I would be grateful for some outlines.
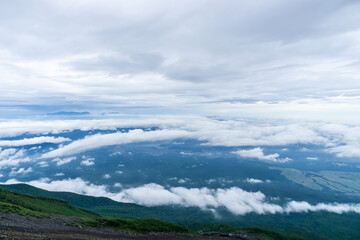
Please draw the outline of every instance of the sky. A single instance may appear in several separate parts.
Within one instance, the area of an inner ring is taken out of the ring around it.
[[[222,1],[206,0],[190,1],[164,0],[142,1],[89,0],[69,1],[15,0],[0,2],[0,101],[1,119],[18,118],[34,119],[65,112],[77,117],[76,112],[87,112],[94,117],[114,114],[133,115],[195,115],[234,118],[272,118],[351,122],[357,122],[360,117],[359,109],[360,71],[358,58],[360,49],[359,12],[360,5],[358,1],[335,0],[329,1],[294,0],[248,1],[228,0]]]

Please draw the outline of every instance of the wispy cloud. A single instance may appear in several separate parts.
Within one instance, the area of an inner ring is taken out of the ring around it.
[[[67,164],[73,161],[74,160],[76,160],[76,157],[69,157],[67,158],[56,158],[51,161],[54,162],[55,162],[57,166],[61,166],[65,164]]]
[[[75,141],[69,144],[42,155],[41,158],[51,158],[56,157],[67,156],[87,151],[106,146],[126,144],[128,143],[139,142],[153,141],[170,140],[178,138],[186,138],[192,135],[191,133],[181,130],[167,130],[145,131],[139,129],[135,130],[132,130],[126,133],[119,132],[115,133],[107,134],[99,134],[88,136],[83,139]]]
[[[40,136],[42,137],[26,138],[19,140],[0,140],[0,146],[14,147],[21,146],[32,145],[36,145],[44,143],[61,143],[69,141],[71,141],[71,139],[62,137],[52,137]]]
[[[2,150],[0,147],[0,168],[13,167],[17,166],[22,163],[29,162],[32,160],[27,156],[26,155],[25,150],[21,149],[10,148]]]
[[[25,168],[21,168],[17,170],[13,170],[9,173],[9,177],[11,177],[15,176],[19,174],[26,174],[31,172],[34,170],[30,167],[26,169]]]
[[[268,183],[272,181],[268,180],[264,181],[263,180],[252,178],[248,178],[247,177],[246,182],[253,184],[264,183],[264,182]]]
[[[79,163],[82,165],[87,166],[91,166],[95,164],[94,160],[96,159],[92,158],[87,158],[83,156],[83,160]]]

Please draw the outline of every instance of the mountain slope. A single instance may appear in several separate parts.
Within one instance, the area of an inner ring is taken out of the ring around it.
[[[191,208],[167,206],[153,207],[146,207],[135,204],[117,202],[105,197],[96,197],[88,196],[67,192],[56,192],[48,191],[25,184],[12,184],[10,185],[0,185],[0,188],[15,192],[47,197],[64,200],[79,208],[86,209],[106,217],[124,218],[128,219],[141,218],[153,218],[177,224],[189,224],[195,222],[200,222],[206,220],[216,220],[211,212],[205,212],[197,208]]]
[[[59,214],[68,216],[87,217],[98,217],[99,215],[92,213],[88,211],[81,210],[73,206],[67,201],[45,197],[28,195],[28,194],[17,193],[2,189],[0,189],[0,201],[4,209],[6,206],[10,207],[9,204],[24,208],[32,211],[53,214]]]
[[[13,192],[4,189],[0,189],[0,220],[0,238],[33,239],[42,239],[51,236],[51,239],[63,239],[75,234],[77,239],[92,239],[94,233],[100,234],[100,236],[111,236],[112,239],[121,239],[126,238],[131,235],[131,239],[153,239],[152,234],[156,234],[157,239],[227,239],[228,232],[224,233],[226,236],[219,234],[209,236],[207,235],[190,234],[189,229],[183,226],[173,224],[154,219],[130,219],[106,218],[96,217],[96,215],[89,212],[85,212],[73,206],[67,201]],[[251,240],[255,239],[278,240],[278,237],[274,238],[272,235],[284,237],[283,240],[304,240],[300,237],[290,238],[286,235],[261,229],[261,234],[243,230],[233,234],[244,235],[248,236],[241,239]],[[143,234],[137,237],[131,234]],[[159,235],[159,233],[164,234],[170,235]],[[26,186],[21,187],[26,189]]]

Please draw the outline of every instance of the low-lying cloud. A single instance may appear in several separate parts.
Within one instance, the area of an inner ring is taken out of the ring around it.
[[[107,186],[103,185],[95,185],[80,178],[57,180],[51,180],[47,178],[27,182],[27,184],[51,191],[66,191],[93,196],[104,196],[120,202],[134,203],[146,206],[174,205],[188,207],[197,207],[204,210],[211,209],[224,208],[235,215],[244,215],[249,213],[266,214],[305,212],[326,211],[340,214],[349,212],[360,213],[360,204],[322,203],[313,205],[304,201],[291,201],[282,205],[272,202],[261,191],[253,192],[249,192],[237,187],[222,189],[196,188],[172,187],[167,188],[163,186],[153,183],[142,185],[142,186],[124,189],[117,193],[109,192]],[[11,179],[4,183],[9,184],[18,183],[17,179]]]

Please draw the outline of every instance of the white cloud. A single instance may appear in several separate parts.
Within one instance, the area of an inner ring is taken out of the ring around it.
[[[111,177],[111,175],[110,174],[106,174],[102,177],[106,179],[112,178]]]
[[[248,158],[255,158],[259,160],[269,161],[273,162],[277,162],[281,163],[286,162],[292,160],[289,158],[279,158],[280,155],[278,153],[266,155],[264,155],[263,150],[262,148],[258,147],[257,148],[246,150],[240,150],[233,152],[235,154],[241,156],[239,157]]]
[[[283,209],[278,205],[265,202],[265,195],[260,192],[247,192],[238,188],[234,187],[229,189],[222,189],[218,190],[218,201],[224,206],[231,212],[237,215],[243,215],[248,213],[255,212],[259,214],[272,213],[272,214],[277,213],[281,213]]]
[[[24,174],[22,175],[29,173],[33,171],[34,170],[30,167],[26,169],[25,168],[21,168],[16,171],[17,170],[13,170],[9,173],[9,177],[11,177],[15,176],[19,174]]]
[[[64,176],[64,173],[57,173],[53,176]]]
[[[326,147],[330,153],[334,153],[339,157],[355,158],[360,156],[360,140],[359,129],[360,127],[342,124],[333,124],[309,122],[292,123],[291,121],[273,122],[259,121],[255,122],[243,120],[221,120],[223,121],[196,116],[179,116],[175,118],[168,116],[154,118],[122,119],[82,120],[30,121],[14,121],[0,122],[0,136],[10,136],[27,133],[45,134],[49,132],[59,133],[65,131],[71,131],[75,129],[85,130],[84,131],[97,129],[104,130],[114,130],[119,127],[133,127],[144,128],[155,127],[161,130],[146,131],[138,129],[128,132],[119,132],[108,134],[103,134],[91,135],[84,138],[62,146],[50,152],[44,153],[43,157],[60,157],[87,151],[101,147],[119,144],[124,144],[134,142],[167,140],[172,141],[178,138],[196,139],[204,142],[204,145],[237,147],[280,146],[284,146],[292,144],[313,144],[322,145]],[[311,151],[303,147],[302,151]]]
[[[249,178],[248,178],[247,177],[246,182],[254,184],[261,183],[265,182],[259,179]]]
[[[317,157],[308,157],[305,159],[310,160],[312,160],[315,161],[320,159]]]
[[[127,189],[118,194],[114,195],[112,199],[119,201],[138,203],[142,205],[151,206],[164,205],[181,204],[182,199],[176,194],[169,191],[163,187],[159,185],[151,183],[153,184],[147,184],[140,187]]]
[[[162,107],[161,111],[171,109],[220,115],[235,113],[241,116],[290,116],[289,111],[297,117],[348,118],[352,112],[358,117],[356,110],[359,85],[358,80],[357,56],[359,31],[357,26],[359,5],[356,1],[337,1],[326,7],[316,1],[270,1],[264,4],[250,1],[227,1],[226,3],[184,0],[152,4],[146,1],[126,3],[122,1],[92,1],[86,4],[82,1],[70,6],[69,1],[44,1],[33,3],[34,11],[30,12],[28,3],[17,6],[12,2],[1,2],[0,8],[8,11],[1,30],[0,53],[1,92],[2,102],[9,103],[28,102],[30,106],[45,100],[48,105],[57,105],[60,98],[63,105],[77,106],[81,103],[98,111],[116,106],[151,106]],[[27,111],[13,111],[21,107],[14,105],[7,111],[15,115]],[[37,17],[42,16],[50,21],[43,21]],[[121,36],[113,33],[123,32]],[[27,38],[22,38],[25,31]]]
[[[340,167],[345,167],[349,165],[345,163],[344,163],[331,163],[334,165]]]
[[[320,211],[326,211],[340,214],[345,213],[353,212],[358,213],[360,213],[360,204],[343,204],[339,203],[329,204],[321,203],[314,205],[312,205],[308,203],[303,201],[302,202],[290,201],[285,208],[285,212],[306,212],[313,211],[311,212]]]
[[[330,148],[329,151],[331,153],[335,153],[338,157],[343,158],[343,157],[354,158],[359,158],[360,156],[360,148],[359,150],[360,145],[357,143],[349,145],[344,145]]]
[[[45,134],[50,133],[57,134],[61,133],[65,131],[71,131],[77,129],[84,131],[99,130],[115,130],[116,128],[127,127],[137,127],[141,126],[146,127],[150,127],[162,125],[167,126],[178,124],[184,122],[184,120],[173,118],[168,119],[164,118],[154,118],[152,119],[134,119],[130,120],[126,119],[107,119],[85,120],[9,120],[5,121],[5,120],[0,121],[0,137],[12,137],[21,135],[26,133],[33,134]]]
[[[136,129],[125,133],[119,132],[108,134],[99,134],[88,136],[83,139],[75,141],[67,145],[42,155],[41,158],[49,158],[65,156],[71,155],[87,151],[106,146],[125,144],[135,142],[155,141],[168,140],[176,138],[182,138],[189,137],[190,133],[186,131],[180,130],[164,130],[148,131],[144,131],[140,129]]]
[[[81,179],[81,178],[57,180],[51,180],[47,178],[27,182],[27,184],[47,190],[52,191],[66,191],[93,196],[101,196],[108,197],[116,201],[135,203],[148,206],[175,205],[197,207],[204,209],[215,209],[221,207],[236,215],[244,215],[249,213],[266,214],[317,211],[326,211],[340,214],[349,212],[360,213],[360,204],[322,203],[312,205],[303,201],[291,201],[281,205],[268,202],[267,198],[262,192],[247,192],[237,187],[233,187],[224,189],[192,188],[177,187],[167,188],[157,184],[152,183],[137,187],[124,189],[119,192],[109,192],[105,185],[95,185]],[[9,184],[20,183],[15,179],[10,179],[3,184]],[[121,187],[121,184],[115,184],[114,187]]]
[[[247,158],[256,158],[260,160],[263,160],[276,161],[279,156],[279,154],[277,153],[268,155],[264,155],[263,150],[263,149],[258,147],[258,148],[251,149],[247,150],[239,150],[235,152],[234,153],[242,157]]]
[[[183,179],[179,179],[178,182],[179,184],[183,184],[187,182],[190,182],[190,179],[189,178],[185,178]]]
[[[84,156],[81,158],[83,159],[80,163],[81,165],[90,166],[94,165],[95,164],[94,162],[95,158],[87,158]]]
[[[39,165],[41,167],[48,167],[49,166],[48,162],[45,161],[41,161],[36,164]]]
[[[14,148],[10,148],[2,150],[0,147],[0,169],[2,168],[18,166],[20,164],[26,162],[30,162],[31,160],[29,157],[25,156],[25,150],[21,149],[19,150]]]
[[[17,151],[18,153],[18,150],[14,148],[11,148],[3,150],[0,148],[0,158],[5,158],[15,154]],[[21,155],[23,155],[22,153]]]
[[[28,182],[26,183],[33,186],[47,190],[52,191],[65,191],[88,195],[93,196],[107,196],[106,186],[100,185],[95,185],[85,181],[80,178],[71,179],[55,180],[51,180],[48,178],[41,178],[41,179]],[[10,184],[21,183],[15,179],[10,179],[4,183],[6,184]]]
[[[72,162],[74,160],[76,160],[76,157],[70,157],[66,158],[62,158],[64,159],[58,158],[56,158],[52,160],[52,162],[56,162],[56,165],[59,166]]]
[[[62,143],[67,141],[71,141],[71,139],[62,137],[52,137],[40,136],[42,137],[28,138],[27,138],[19,140],[0,140],[0,146],[9,146],[13,147],[18,146],[35,145],[45,143]]]
[[[122,152],[120,151],[115,152],[108,155],[112,156],[115,156],[122,155]]]
[[[34,146],[36,147],[32,147],[28,150],[37,150],[43,148],[40,146]]]

